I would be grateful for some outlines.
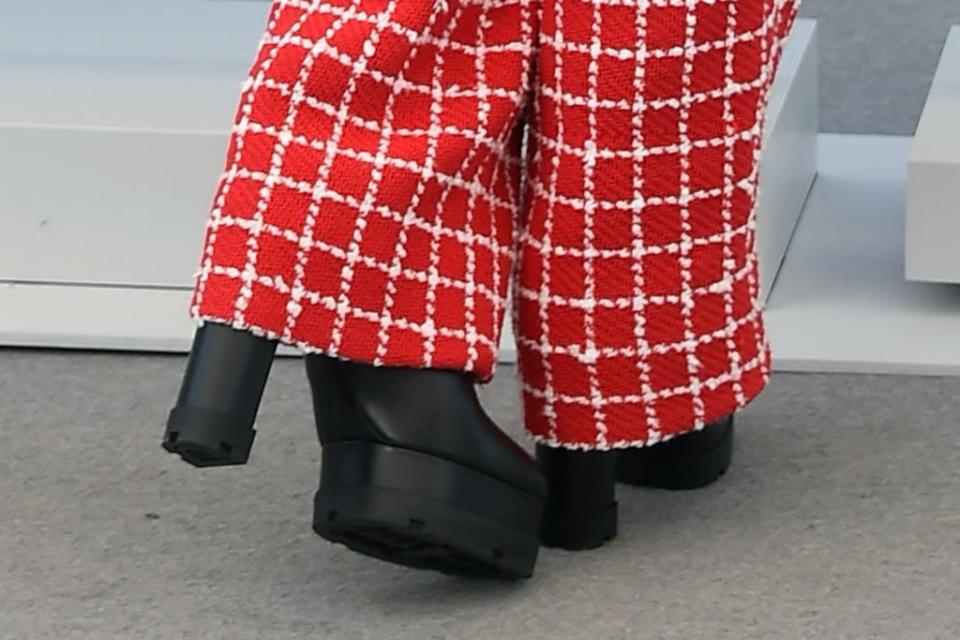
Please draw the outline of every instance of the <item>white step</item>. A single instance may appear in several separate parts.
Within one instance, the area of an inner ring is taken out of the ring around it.
[[[949,34],[910,152],[906,199],[905,273],[909,280],[960,283],[960,173],[960,27],[954,27]]]
[[[190,284],[198,259],[204,226],[240,87],[269,7],[263,2],[190,0],[46,0],[3,0],[0,4],[0,230],[0,345],[180,351],[188,349],[194,328],[187,315]],[[800,20],[787,48],[770,109],[758,228],[764,291],[769,291],[814,175],[817,120],[816,23]],[[511,334],[504,335],[504,360],[515,359]]]
[[[780,371],[868,373],[930,375],[960,375],[960,285],[911,282],[903,279],[904,225],[904,191],[911,138],[821,135],[817,180],[768,303],[766,317],[774,355],[774,368]]]
[[[66,1],[2,0],[0,7],[0,224],[0,279],[28,282],[188,287],[199,260],[205,222],[226,149],[227,135],[243,81],[266,19],[268,5],[257,2],[209,2],[194,0]]]

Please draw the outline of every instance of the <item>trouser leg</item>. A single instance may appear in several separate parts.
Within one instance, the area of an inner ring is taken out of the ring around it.
[[[595,449],[649,445],[698,428],[734,412],[760,393],[769,375],[769,356],[759,302],[754,220],[763,117],[782,42],[795,14],[795,3],[785,0],[735,0],[676,3],[607,3],[596,0],[548,0],[543,4],[532,142],[530,197],[522,232],[516,289],[517,329],[527,427],[537,440],[548,445]]]
[[[314,352],[380,365],[453,369],[473,372],[480,380],[492,376],[512,257],[513,229],[520,193],[519,126],[526,99],[536,15],[534,1],[449,0],[444,8],[431,2],[386,3],[373,0],[317,2],[279,0],[273,4],[269,25],[238,110],[225,171],[216,196],[193,303],[193,317],[269,336]]]

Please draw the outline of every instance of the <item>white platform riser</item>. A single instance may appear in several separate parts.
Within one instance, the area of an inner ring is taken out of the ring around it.
[[[906,199],[905,270],[908,279],[919,281],[960,283],[960,166],[960,27],[953,27],[947,41],[911,148],[907,180]]]

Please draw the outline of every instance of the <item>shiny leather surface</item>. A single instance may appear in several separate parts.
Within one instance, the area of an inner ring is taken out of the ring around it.
[[[531,457],[487,416],[479,402],[472,379],[469,375],[451,371],[381,367],[339,360],[319,355],[309,355],[305,361],[313,392],[318,434],[323,444],[356,440],[372,441],[431,454],[468,466],[536,495],[546,495],[546,484]]]

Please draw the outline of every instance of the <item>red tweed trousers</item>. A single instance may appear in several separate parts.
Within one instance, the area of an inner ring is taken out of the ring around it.
[[[225,168],[215,199],[191,310],[197,321],[224,323],[316,352],[381,365],[470,371],[482,382],[492,377],[510,289],[527,428],[540,443],[586,449],[647,446],[701,427],[741,408],[762,390],[770,371],[759,296],[754,220],[764,111],[784,38],[795,15],[795,0],[277,0],[240,101]]]

